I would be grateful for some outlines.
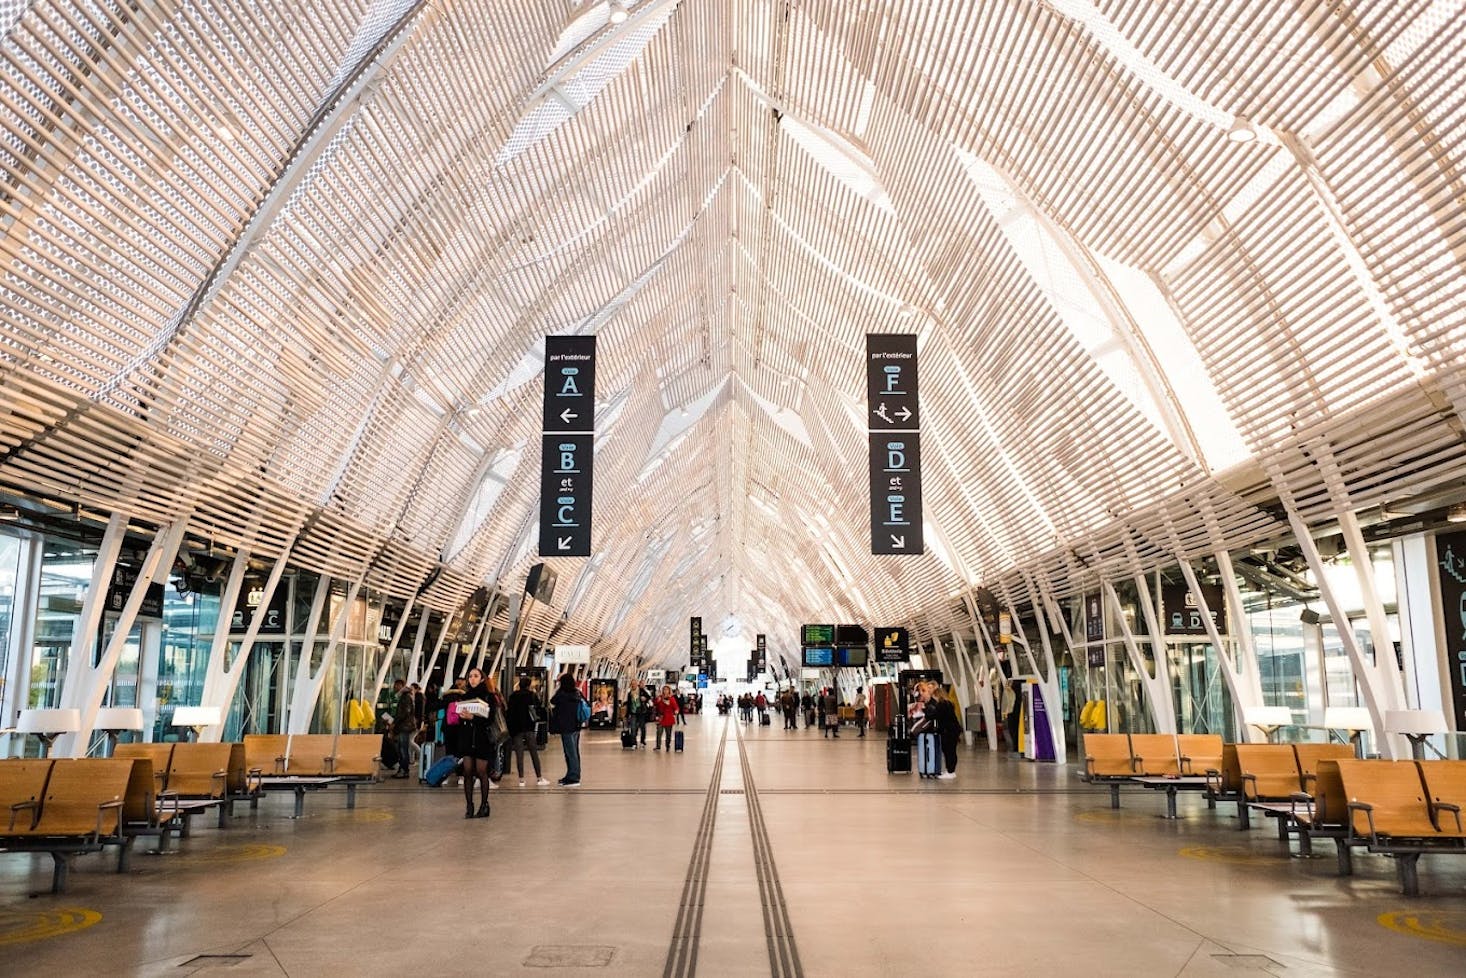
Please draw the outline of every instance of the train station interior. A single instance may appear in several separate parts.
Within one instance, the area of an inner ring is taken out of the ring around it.
[[[1463,0],[943,0],[0,0],[0,974],[658,976],[1156,975],[1441,976],[1466,974],[1466,8]]]

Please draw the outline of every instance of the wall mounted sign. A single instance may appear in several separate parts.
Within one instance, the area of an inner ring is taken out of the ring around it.
[[[1162,585],[1163,622],[1162,630],[1165,635],[1192,635],[1203,636],[1209,634],[1205,621],[1195,596],[1184,583]],[[1225,597],[1222,585],[1202,584],[1200,589],[1214,625],[1219,633],[1225,635],[1227,631],[1226,620],[1223,614]]]
[[[1454,719],[1451,725],[1456,731],[1466,731],[1466,533],[1439,534],[1435,540],[1445,640],[1444,654],[1449,680],[1451,707]]]
[[[910,652],[910,643],[908,629],[895,627],[882,627],[875,630],[876,662],[909,662]]]
[[[539,555],[544,556],[591,556],[591,545],[594,438],[596,337],[592,336],[547,336],[544,379],[541,505]]]

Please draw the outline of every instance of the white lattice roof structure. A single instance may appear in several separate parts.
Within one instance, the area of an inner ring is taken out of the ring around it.
[[[560,627],[609,654],[672,655],[690,614],[734,615],[750,634],[822,619],[946,626],[957,594],[974,585],[1056,595],[1280,532],[1269,504],[1284,493],[1310,521],[1461,480],[1466,233],[1466,3],[1424,0],[1187,3],[877,0],[559,0],[8,1],[1,4],[0,483],[161,524],[183,516],[202,534],[404,596],[445,565],[422,600],[448,611],[483,583],[520,582],[535,556],[544,335],[599,336],[595,557],[558,563]],[[869,555],[862,352],[866,332],[915,332],[922,354],[927,554],[883,559]]]

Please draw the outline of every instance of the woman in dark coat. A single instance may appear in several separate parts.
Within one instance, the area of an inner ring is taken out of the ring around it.
[[[572,674],[566,673],[559,677],[557,690],[551,699],[550,732],[560,734],[567,767],[566,774],[558,783],[561,787],[579,786],[581,774],[579,735],[580,725],[579,706],[583,701]]]
[[[466,809],[465,818],[487,818],[490,814],[489,799],[491,765],[498,753],[492,722],[494,711],[500,709],[497,694],[487,682],[481,670],[473,667],[467,674],[468,684],[458,704],[458,728],[457,745],[463,768]],[[475,813],[473,805],[473,789],[475,781],[481,783],[481,804]],[[479,703],[477,709],[469,704]]]

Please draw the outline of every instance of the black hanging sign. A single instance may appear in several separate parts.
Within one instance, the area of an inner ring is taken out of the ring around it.
[[[876,662],[904,662],[910,659],[910,643],[908,629],[896,627],[882,627],[875,630]]]
[[[866,351],[871,518],[871,547],[873,555],[924,553],[920,475],[920,415],[918,391],[917,338],[912,334],[868,334]]]
[[[594,432],[594,421],[596,354],[596,336],[546,336],[545,387],[543,406],[543,432]]]
[[[702,620],[700,616],[690,616],[689,633],[689,646],[693,655],[699,654],[702,650],[701,646],[702,624]]]
[[[868,428],[873,431],[916,431],[920,429],[917,377],[917,337],[913,334],[867,334],[867,351]]]
[[[592,336],[546,336],[544,383],[540,539],[539,556],[591,556],[596,337]]]
[[[1190,635],[1201,636],[1209,634],[1204,617],[1194,595],[1184,583],[1162,585],[1162,599],[1164,618],[1162,632],[1167,635]],[[1225,634],[1228,630],[1222,613],[1224,609],[1224,593],[1221,585],[1201,584],[1201,595],[1205,600],[1211,619],[1219,634]]]
[[[1466,732],[1466,533],[1438,534],[1435,541],[1445,640],[1444,655],[1450,679],[1451,705],[1454,716],[1453,729]]]
[[[539,552],[541,556],[588,557],[591,553],[592,483],[593,434],[550,434],[546,433],[542,441],[542,481]]]
[[[918,433],[871,432],[869,436],[872,554],[910,554],[924,552],[920,466],[920,437]]]

